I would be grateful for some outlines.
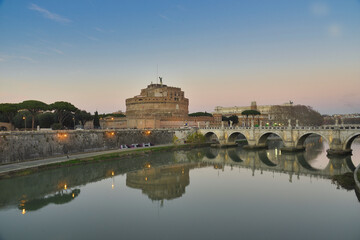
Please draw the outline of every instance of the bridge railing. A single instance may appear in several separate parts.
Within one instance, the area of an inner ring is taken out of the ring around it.
[[[251,127],[239,126],[229,127],[225,127],[217,126],[219,127],[214,126],[208,127],[200,127],[200,129],[214,130],[218,129],[235,130],[240,129],[238,130],[252,129],[273,130],[284,130],[288,129],[299,130],[333,130],[337,129],[344,130],[353,130],[360,129],[360,125],[324,125],[322,126],[290,126],[292,127],[284,126],[265,126]]]

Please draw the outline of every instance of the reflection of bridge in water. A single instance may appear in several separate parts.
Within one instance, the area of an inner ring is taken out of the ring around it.
[[[351,146],[355,139],[360,136],[360,125],[351,125],[347,126],[343,125],[325,126],[316,127],[292,126],[290,122],[288,127],[278,127],[264,126],[254,127],[253,122],[251,127],[232,127],[226,128],[222,127],[204,128],[197,129],[197,131],[205,136],[209,140],[216,140],[220,146],[225,146],[234,144],[239,135],[246,139],[248,148],[253,148],[253,149],[266,147],[269,136],[276,135],[281,139],[284,144],[283,150],[291,152],[295,152],[300,150],[304,150],[304,143],[308,137],[315,134],[322,137],[329,144],[328,155],[342,155],[351,154],[352,151]]]
[[[341,175],[348,172],[353,172],[355,168],[354,164],[352,163],[351,156],[338,156],[329,157],[329,161],[326,167],[322,169],[318,169],[311,166],[306,159],[304,152],[296,153],[283,153],[278,149],[273,149],[272,157],[269,150],[243,150],[240,148],[229,148],[225,149],[213,148],[209,148],[203,157],[202,162],[213,164],[216,168],[222,168],[226,165],[234,167],[238,167],[252,169],[254,175],[256,171],[267,171],[283,173],[288,173],[291,181],[293,175],[301,176],[300,175],[320,177],[325,178],[329,178],[335,175]]]
[[[147,155],[135,158],[123,159],[118,159],[90,164],[54,169],[12,179],[6,179],[0,180],[0,209],[12,207],[16,207],[23,211],[35,211],[51,204],[65,204],[75,199],[80,193],[80,186],[93,182],[109,179],[109,188],[115,188],[114,176],[126,174],[126,186],[140,190],[152,200],[158,201],[169,200],[181,197],[185,193],[185,189],[190,183],[190,177],[189,173],[191,169],[212,166],[216,168],[222,168],[226,165],[243,168],[252,169],[253,173],[257,171],[268,171],[290,174],[290,181],[293,175],[304,175],[325,178],[350,172],[355,169],[350,156],[336,157],[331,157],[326,167],[319,169],[312,167],[308,162],[319,157],[316,153],[312,155],[308,152],[284,154],[279,150],[243,150],[239,148],[220,149],[212,148],[202,148],[186,151],[164,152],[153,155]],[[314,148],[320,149],[318,143]]]

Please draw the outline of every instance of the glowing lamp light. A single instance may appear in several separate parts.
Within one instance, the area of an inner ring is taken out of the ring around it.
[[[23,215],[27,212],[26,211],[25,209],[22,209],[22,213]]]
[[[57,134],[58,138],[63,139],[68,137],[68,134],[64,133],[59,133]]]
[[[113,172],[112,170],[111,175],[114,176],[114,171]]]
[[[114,184],[112,184],[112,189],[114,189]]]
[[[106,132],[106,136],[109,137],[113,137],[115,134],[115,132]]]
[[[65,191],[67,188],[67,184],[65,184],[64,187]]]
[[[145,168],[151,168],[151,164],[149,163],[148,162],[145,166]]]
[[[75,196],[75,194],[73,192],[72,195],[73,199]]]
[[[145,177],[145,181],[149,180],[147,179],[149,178]]]

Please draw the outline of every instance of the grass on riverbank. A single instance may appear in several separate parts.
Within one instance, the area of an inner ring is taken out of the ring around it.
[[[113,153],[103,154],[97,156],[81,158],[78,158],[57,163],[53,163],[24,169],[20,170],[12,171],[0,174],[0,179],[9,178],[28,175],[36,172],[55,168],[72,166],[76,165],[85,164],[110,160],[115,159],[124,158],[132,156],[138,156],[148,154],[150,154],[154,152],[169,151],[184,149],[188,149],[208,146],[208,144],[186,144],[182,145],[158,146],[154,147],[133,149],[131,151],[125,150],[118,152]]]

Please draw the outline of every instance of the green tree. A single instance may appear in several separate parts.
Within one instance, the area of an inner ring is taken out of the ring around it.
[[[34,100],[26,100],[28,101],[23,101],[23,102],[19,104],[19,109],[24,109],[28,110],[31,114],[32,120],[32,130],[34,130],[35,118],[38,113],[42,111],[48,110],[48,106],[49,107],[47,104],[40,101]]]
[[[17,112],[19,107],[18,104],[6,103],[1,103],[0,106],[0,113],[1,113],[7,118],[8,122],[13,124],[13,119]]]
[[[93,119],[93,115],[92,117],[91,113],[87,112],[83,110],[79,110],[77,111],[76,111],[75,115],[76,119],[80,121],[83,126],[85,126],[86,122],[91,121]]]
[[[253,117],[257,115],[261,115],[261,113],[259,111],[255,110],[244,110],[241,114],[246,116],[246,125],[248,121],[248,117],[249,115],[252,116],[253,120],[255,118]]]
[[[56,117],[54,113],[50,112],[44,112],[46,113],[39,114],[38,117],[39,124],[41,128],[50,128],[52,124],[54,124],[56,121]]]
[[[68,118],[71,118],[76,111],[78,110],[75,106],[68,102],[60,101],[50,104],[50,109],[55,111],[55,114],[56,112],[58,118],[58,122],[63,126],[64,121]]]
[[[25,128],[25,124],[27,128],[31,126],[32,120],[32,115],[29,111],[25,110],[24,111],[20,111],[14,116],[13,121],[14,127],[19,129],[21,128]],[[37,118],[37,116],[34,121],[36,125],[38,123]],[[25,116],[25,120],[24,118]],[[25,123],[26,121],[26,125]]]
[[[100,128],[100,124],[98,112],[96,111],[94,114],[93,125],[94,123],[94,128]]]
[[[212,114],[206,112],[206,111],[204,112],[197,112],[188,114],[188,116],[195,116],[193,117],[202,116],[208,116],[212,117]]]
[[[239,122],[238,117],[237,115],[233,115],[228,118],[229,122],[231,121],[234,123],[232,124],[237,124]]]

